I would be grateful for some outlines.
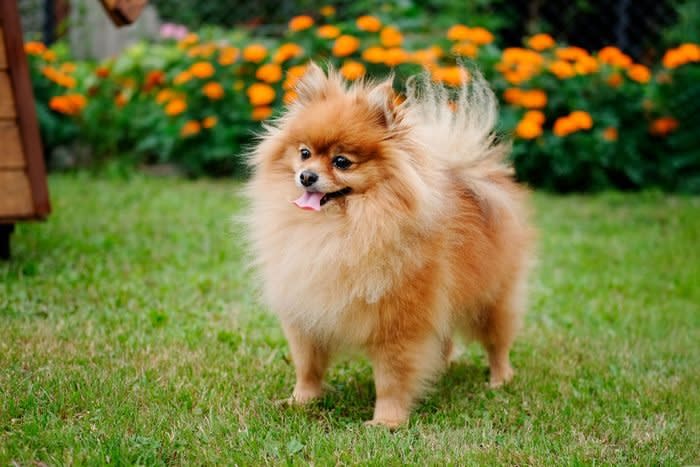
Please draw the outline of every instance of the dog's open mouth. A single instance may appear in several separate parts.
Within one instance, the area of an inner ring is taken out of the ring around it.
[[[320,211],[321,207],[329,201],[335,199],[342,197],[348,194],[352,191],[349,187],[347,187],[337,191],[328,193],[305,191],[298,199],[294,201],[294,204],[300,208],[307,210]]]

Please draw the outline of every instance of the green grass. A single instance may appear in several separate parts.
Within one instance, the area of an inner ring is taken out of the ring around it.
[[[399,465],[404,464],[684,464],[700,462],[700,243],[700,200],[653,193],[561,197],[539,194],[535,197],[542,259],[532,279],[532,300],[525,328],[513,351],[513,360],[518,372],[513,383],[498,392],[486,389],[487,372],[481,350],[471,345],[411,417],[410,425],[395,432],[361,425],[372,413],[373,393],[370,364],[361,358],[340,360],[329,373],[330,393],[309,408],[281,408],[273,402],[289,395],[294,380],[286,344],[274,317],[256,303],[250,278],[244,267],[241,241],[231,227],[230,216],[243,208],[235,183],[134,178],[126,182],[76,175],[50,178],[54,212],[45,224],[19,225],[13,239],[14,260],[0,265],[0,464],[43,462],[50,464],[237,464],[286,463]]]

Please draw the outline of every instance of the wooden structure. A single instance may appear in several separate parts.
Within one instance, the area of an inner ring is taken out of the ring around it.
[[[50,210],[43,155],[28,65],[23,46],[23,42],[17,3],[13,0],[0,0],[0,259],[8,259],[10,252],[10,236],[17,221],[43,219],[49,214]]]

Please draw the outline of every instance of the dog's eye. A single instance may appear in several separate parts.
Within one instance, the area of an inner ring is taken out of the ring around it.
[[[300,151],[301,158],[302,160],[306,160],[311,157],[311,153],[309,149],[303,148]]]
[[[350,160],[343,156],[336,156],[332,161],[333,165],[337,168],[343,170],[347,169],[353,164]]]

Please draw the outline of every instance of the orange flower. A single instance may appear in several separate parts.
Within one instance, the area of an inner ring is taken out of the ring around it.
[[[436,62],[439,56],[434,49],[430,48],[429,49],[417,50],[410,56],[410,60],[414,63],[419,64],[425,66],[431,66]],[[363,59],[365,56],[363,53]]]
[[[124,93],[119,93],[115,98],[115,105],[120,108],[125,106],[127,104],[128,100],[128,96]]]
[[[687,62],[693,62],[700,61],[700,45],[692,43],[684,43],[679,46],[678,49],[679,52]]]
[[[44,66],[41,71],[44,76],[55,83],[63,87],[72,89],[76,86],[76,82],[75,78],[54,68],[50,66]]]
[[[590,56],[580,57],[580,59],[574,63],[574,68],[577,73],[583,75],[593,73],[598,71],[599,67],[597,60],[593,57]]]
[[[203,128],[210,129],[217,125],[219,119],[215,116],[207,116],[202,120],[202,124],[201,124]]]
[[[573,65],[568,62],[561,60],[557,60],[549,65],[549,71],[553,74],[559,79],[565,79],[570,78],[576,75],[576,72]]]
[[[31,41],[24,44],[24,49],[26,54],[31,55],[37,56],[42,54],[46,51],[46,47],[43,43],[36,41]]]
[[[409,58],[409,54],[404,50],[398,47],[386,49],[384,60],[385,64],[390,67],[394,67],[401,64],[406,62]]]
[[[662,61],[664,68],[674,69],[686,63],[683,55],[678,49],[668,49],[664,55]]]
[[[334,39],[339,36],[341,32],[339,28],[333,25],[323,25],[318,28],[317,32],[317,36],[324,39]]]
[[[199,36],[197,34],[193,33],[189,33],[182,39],[178,42],[178,47],[182,49],[185,49],[192,45],[196,44],[199,40]]]
[[[290,91],[286,91],[283,97],[283,102],[287,105],[288,105],[294,102],[297,98],[298,97],[296,92],[292,90],[288,90]]]
[[[50,50],[46,50],[42,55],[42,57],[45,61],[50,62],[52,62],[56,60],[56,55],[54,51]]]
[[[177,95],[173,90],[169,89],[164,89],[160,91],[157,94],[155,99],[158,104],[163,104],[167,102],[176,97],[177,97]]]
[[[331,5],[327,5],[322,7],[321,7],[319,11],[322,16],[326,17],[334,15],[336,11],[335,7]]]
[[[166,115],[171,116],[176,116],[182,113],[187,109],[187,105],[184,99],[180,98],[175,98],[169,102],[166,106],[164,112],[165,110]]]
[[[380,40],[381,44],[385,47],[397,47],[401,45],[403,41],[403,37],[400,31],[396,27],[390,26],[385,26],[381,31],[380,36]]]
[[[569,117],[576,125],[578,129],[583,129],[587,130],[592,128],[593,124],[593,121],[589,113],[582,111],[575,111],[570,113]]]
[[[214,75],[215,69],[211,63],[202,61],[193,64],[190,68],[190,73],[194,76],[201,79],[205,79],[210,77]]]
[[[261,106],[259,107],[255,107],[252,112],[251,116],[253,120],[258,121],[264,120],[271,116],[273,112],[273,108],[266,106]]]
[[[243,49],[243,56],[244,60],[255,63],[258,63],[265,59],[267,55],[267,49],[263,45],[259,44],[251,44]]]
[[[639,64],[635,64],[630,67],[627,71],[628,76],[635,81],[641,83],[645,83],[649,82],[651,78],[651,74],[650,70],[646,66]]]
[[[548,34],[541,33],[535,35],[528,39],[527,43],[529,47],[533,49],[538,51],[542,51],[551,48],[555,45],[554,39]]]
[[[153,88],[161,85],[165,83],[165,73],[159,70],[154,70],[149,72],[146,76],[144,83],[144,90],[147,92]]]
[[[201,132],[201,127],[200,123],[194,120],[188,120],[182,127],[180,131],[180,135],[184,138],[192,136],[197,134]]]
[[[453,45],[451,49],[452,53],[456,55],[473,58],[477,56],[478,50],[477,46],[470,42],[466,41],[464,42],[460,42]]]
[[[561,60],[572,61],[578,61],[584,58],[590,56],[586,50],[579,47],[562,47],[564,48],[559,48],[555,51],[555,55]]]
[[[340,57],[344,57],[350,55],[356,51],[359,47],[360,43],[359,39],[353,36],[349,35],[343,35],[338,37],[334,43],[332,51],[335,56]]]
[[[298,57],[304,53],[304,49],[297,44],[293,43],[286,43],[281,45],[274,55],[273,60],[276,63],[282,63],[290,59]]]
[[[509,88],[504,91],[503,96],[505,101],[511,104],[515,105],[519,105],[520,100],[523,93],[522,89],[516,88]]]
[[[461,41],[470,39],[470,34],[471,30],[467,26],[460,24],[456,24],[449,28],[446,34],[447,38],[452,41]]]
[[[671,117],[663,117],[655,120],[650,124],[649,131],[652,135],[660,136],[664,136],[676,130],[680,123],[675,119]]]
[[[609,142],[617,141],[618,137],[618,130],[614,127],[607,127],[603,132],[603,139]]]
[[[544,58],[539,53],[527,49],[510,47],[504,50],[501,56],[501,61],[496,65],[496,69],[501,72],[508,81],[514,84],[518,84],[528,80],[535,76],[540,70],[544,62]]]
[[[66,62],[62,64],[61,63],[60,70],[61,72],[68,73],[72,73],[77,69],[77,65],[74,63],[70,62]]]
[[[110,72],[110,70],[106,67],[98,67],[95,71],[96,76],[97,76],[101,78],[105,78],[109,76]]]
[[[528,110],[523,116],[523,120],[531,121],[539,125],[543,125],[546,119],[544,113],[538,110]]]
[[[381,21],[377,17],[373,16],[365,15],[357,18],[356,23],[358,29],[368,32],[376,32],[380,30],[382,26]]]
[[[559,117],[555,122],[553,128],[553,132],[556,136],[563,137],[568,135],[576,131],[577,129],[576,123],[568,117]]]
[[[188,71],[183,71],[176,75],[173,81],[174,85],[180,85],[185,83],[191,80],[192,78],[192,74]]]
[[[347,80],[352,81],[361,78],[366,73],[366,69],[364,65],[356,61],[348,60],[342,65],[339,71],[342,76]]]
[[[485,45],[493,42],[494,38],[493,34],[486,29],[482,27],[477,27],[470,30],[468,39],[478,45]]]
[[[256,71],[256,78],[267,83],[274,83],[279,82],[282,78],[282,70],[280,66],[276,64],[272,63],[267,64],[263,65]]]
[[[210,82],[204,85],[202,89],[202,93],[210,99],[213,100],[219,100],[223,98],[224,94],[224,89],[220,83],[214,82]]]
[[[606,81],[609,86],[613,87],[617,87],[621,85],[623,80],[622,76],[618,73],[614,73],[610,75]]]
[[[254,83],[248,88],[247,93],[250,103],[254,106],[265,106],[273,102],[275,98],[276,94],[274,89],[267,84],[261,83]]]
[[[626,68],[632,65],[632,59],[627,55],[622,52],[619,48],[611,46],[607,46],[602,49],[598,52],[598,57],[601,62],[609,64],[617,67]]]
[[[306,65],[299,65],[291,67],[287,70],[287,75],[282,87],[286,90],[289,90],[293,88],[301,77],[305,74],[307,67]]]
[[[57,112],[72,116],[80,113],[87,104],[86,98],[80,94],[69,94],[61,96],[56,96],[52,97],[49,103],[49,107],[53,110]]]
[[[431,76],[434,81],[444,83],[453,86],[459,86],[465,83],[470,78],[466,70],[458,66],[450,66],[448,67],[436,67],[431,70]]]
[[[362,54],[362,58],[366,61],[370,63],[378,64],[379,63],[383,63],[385,59],[386,53],[385,49],[375,46],[374,47],[370,47],[364,50]]]
[[[534,139],[540,136],[543,131],[541,126],[532,120],[523,119],[517,124],[515,132],[517,136],[523,139]]]
[[[227,66],[231,65],[237,61],[239,54],[239,49],[235,47],[226,46],[221,48],[219,52],[218,63],[223,66]]]
[[[519,103],[522,107],[533,109],[542,108],[546,106],[547,102],[547,96],[545,92],[541,90],[535,90],[525,91],[521,94]]]
[[[214,54],[217,48],[216,44],[210,43],[204,44],[198,45],[193,47],[188,50],[187,55],[191,57],[202,57],[207,58]]]
[[[290,31],[296,32],[308,29],[315,23],[312,17],[307,15],[299,15],[301,16],[296,16],[292,18],[289,22],[288,26]]]

